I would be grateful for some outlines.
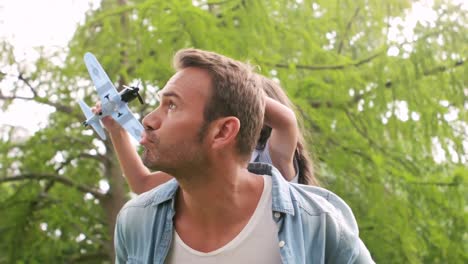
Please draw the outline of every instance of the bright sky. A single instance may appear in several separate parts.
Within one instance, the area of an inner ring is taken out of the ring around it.
[[[36,57],[33,47],[44,46],[51,48],[65,47],[73,35],[77,24],[84,21],[84,13],[91,8],[95,8],[99,6],[101,0],[0,0],[0,39],[7,39],[15,47],[15,54],[19,60],[29,60]],[[33,133],[47,122],[47,116],[50,109],[37,104],[18,100],[6,112],[0,111],[0,124],[7,124],[24,127]]]
[[[18,51],[18,55],[24,51],[29,49],[33,46],[43,45],[52,46],[64,46],[74,33],[74,29],[79,22],[84,20],[84,14],[91,6],[95,6],[101,1],[91,0],[4,0],[0,0],[0,31],[2,37],[6,37],[14,42],[15,47]]]

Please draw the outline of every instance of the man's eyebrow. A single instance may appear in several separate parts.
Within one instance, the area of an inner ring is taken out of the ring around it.
[[[158,91],[157,93],[157,97],[158,101],[161,101],[163,97],[174,97],[180,100],[181,98],[177,93],[170,91],[167,92],[163,91]]]

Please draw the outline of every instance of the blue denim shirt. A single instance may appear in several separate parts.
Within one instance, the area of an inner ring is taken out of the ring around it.
[[[374,263],[367,249],[359,238],[357,223],[351,210],[343,200],[333,193],[322,188],[289,183],[281,175],[278,170],[270,165],[261,163],[251,163],[248,170],[257,174],[272,175],[272,205],[273,217],[278,226],[278,238],[280,242],[278,247],[283,264],[315,263]],[[174,231],[173,218],[175,214],[174,201],[178,185],[176,180],[172,180],[127,202],[121,210],[117,218],[115,234],[116,263],[164,263],[170,248]]]

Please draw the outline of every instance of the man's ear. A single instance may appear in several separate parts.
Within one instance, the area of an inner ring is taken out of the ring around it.
[[[219,149],[236,142],[236,139],[240,129],[240,122],[238,118],[234,117],[224,117],[214,121],[214,125],[211,130],[212,148]]]

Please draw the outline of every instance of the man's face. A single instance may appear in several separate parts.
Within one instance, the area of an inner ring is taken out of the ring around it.
[[[143,124],[145,128],[142,139],[140,143],[145,148],[142,156],[143,163],[148,167],[152,169],[164,171],[170,173],[176,169],[186,169],[195,166],[203,161],[206,156],[203,147],[203,138],[200,138],[200,131],[203,127],[204,121],[203,111],[206,103],[210,97],[211,93],[211,79],[208,73],[204,70],[196,68],[187,68],[178,72],[168,81],[166,85],[160,93],[160,105],[143,119]]]

